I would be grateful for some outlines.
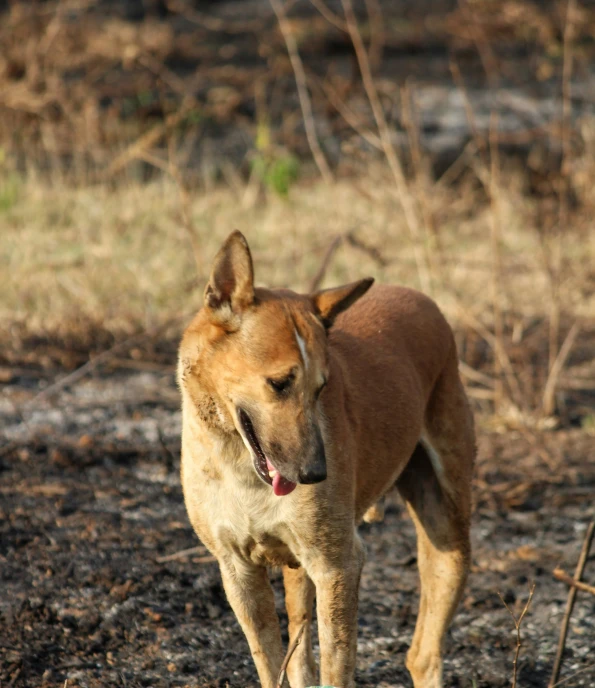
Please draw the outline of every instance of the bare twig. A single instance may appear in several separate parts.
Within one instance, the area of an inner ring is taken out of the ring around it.
[[[568,207],[569,185],[569,171],[571,159],[570,141],[571,119],[571,95],[570,91],[573,60],[573,42],[576,0],[568,0],[563,40],[562,97],[562,160],[561,173],[559,181],[559,206],[558,221],[552,243],[548,273],[551,293],[549,327],[549,373],[551,377],[557,359],[560,324],[560,291],[562,252],[562,237],[568,225],[569,213]],[[547,398],[544,392],[544,411],[547,416],[553,412],[554,398],[553,389]]]
[[[547,687],[549,688],[556,688],[572,680],[577,676],[591,670],[595,669],[595,664],[591,664],[586,667],[575,672],[569,676],[560,681],[559,681],[552,686]]]
[[[217,562],[217,560],[215,556],[209,555],[204,555],[206,556],[202,556],[198,557],[192,559],[193,563],[199,563],[203,564],[208,563],[213,563]]]
[[[163,563],[180,559],[191,555],[198,554],[202,554],[206,549],[201,545],[185,549],[171,554],[159,557],[156,560],[157,563]]]
[[[516,630],[517,641],[513,663],[513,675],[511,688],[516,688],[517,682],[518,660],[519,655],[522,644],[521,637],[521,626],[523,619],[527,612],[531,603],[535,589],[535,583],[531,587],[527,601],[518,619],[516,617],[500,593],[498,594],[502,602],[511,616]]]
[[[479,383],[490,389],[494,389],[495,385],[495,379],[479,371],[478,371],[461,360],[459,360],[459,369],[462,375],[469,379]]]
[[[404,172],[392,141],[390,131],[372,74],[368,54],[365,48],[357,23],[351,0],[342,0],[347,25],[358,63],[367,97],[369,101],[378,130],[383,148],[384,153],[395,181],[398,196],[404,215],[407,227],[411,237],[420,281],[423,290],[430,292],[431,288],[431,282],[428,268],[420,244],[420,225],[417,211],[405,178]]]
[[[299,53],[296,41],[286,15],[285,7],[282,0],[269,0],[279,23],[279,27],[283,36],[294,73],[308,143],[314,159],[323,179],[327,183],[332,182],[333,176],[327,161],[322,151],[317,137],[305,71]]]
[[[345,235],[346,242],[352,247],[366,254],[381,267],[386,267],[390,262],[385,258],[377,247],[369,245],[357,237],[352,230]]]
[[[595,595],[595,586],[593,586],[573,578],[562,569],[557,567],[553,572],[553,576],[557,579],[579,590]]]
[[[316,79],[316,85],[321,88],[330,103],[337,111],[349,126],[371,146],[381,151],[384,149],[378,136],[358,120],[360,119],[340,96],[335,88],[331,85],[329,80],[324,80]]]
[[[235,22],[215,17],[207,13],[203,13],[190,8],[187,3],[180,0],[166,0],[165,4],[168,10],[181,15],[188,21],[211,31],[217,32],[222,31],[232,34],[240,34],[244,35],[248,32],[256,32],[261,31],[266,27],[267,23],[266,19],[261,19],[249,21],[244,20]]]
[[[487,152],[484,138],[480,135],[476,121],[475,116],[469,97],[458,63],[453,59],[450,60],[450,69],[453,79],[461,94],[468,124],[472,139],[485,167],[487,167]]]
[[[490,114],[489,137],[490,161],[490,197],[491,209],[490,220],[491,254],[492,258],[491,275],[492,305],[494,321],[494,335],[500,349],[504,350],[504,329],[502,313],[502,285],[501,276],[502,272],[501,261],[501,226],[500,177],[498,133],[498,115],[494,109]],[[503,377],[500,357],[495,357],[495,369],[496,389],[495,406],[497,412],[502,401],[503,391]]]
[[[558,679],[562,662],[568,628],[577,592],[577,588],[573,586],[569,589],[565,614],[562,622],[557,652],[548,688],[554,688]],[[589,525],[586,532],[576,569],[575,568],[574,580],[579,580],[582,576],[586,563],[595,531],[595,521],[592,521]]]
[[[337,15],[328,8],[322,0],[310,0],[311,3],[329,23],[333,25],[337,28],[342,31],[347,32],[347,27],[344,21]]]
[[[409,81],[401,90],[401,100],[402,116],[408,136],[410,152],[414,175],[415,190],[425,233],[424,240],[424,253],[427,265],[435,279],[442,276],[442,253],[438,234],[435,229],[435,224],[431,200],[426,192],[426,186],[427,178],[424,172],[419,126],[415,104],[414,94]]]
[[[555,394],[560,375],[580,330],[579,323],[575,322],[568,333],[550,369],[544,389],[542,403],[544,415],[549,416],[555,411]]]
[[[167,116],[164,121],[158,124],[149,131],[141,136],[124,151],[113,160],[109,167],[102,175],[105,181],[123,169],[132,161],[139,158],[144,153],[152,148],[164,135],[169,130],[177,126],[182,122],[189,112],[194,109],[194,98],[186,98],[178,110],[178,111]]]
[[[505,378],[508,384],[511,398],[520,408],[522,398],[522,394],[518,380],[516,376],[514,368],[506,350],[502,345],[501,341],[497,339],[481,321],[465,308],[457,297],[456,306],[459,317],[466,322],[466,324],[478,333],[493,350],[495,357],[499,358],[501,366],[505,374]]]
[[[306,627],[306,622],[304,622],[297,633],[289,647],[286,654],[281,666],[277,682],[276,688],[282,688],[283,684],[285,680],[286,670],[290,660],[300,641]]]
[[[316,291],[320,286],[323,280],[329,265],[335,253],[343,241],[343,235],[337,235],[330,243],[325,253],[320,266],[310,285],[309,291],[312,292]]]
[[[27,408],[31,407],[37,402],[55,393],[67,385],[71,385],[77,382],[97,367],[122,351],[136,344],[159,335],[172,325],[189,317],[186,315],[170,319],[158,326],[130,337],[118,343],[111,348],[98,355],[71,373],[64,376],[37,394],[27,402]]]
[[[353,231],[335,236],[329,245],[324,255],[323,259],[319,268],[311,282],[309,291],[314,292],[319,288],[326,274],[326,272],[337,250],[343,242],[367,255],[381,267],[385,267],[389,262],[381,253],[377,247],[369,245],[357,237]]]
[[[364,0],[369,19],[370,35],[369,48],[368,53],[369,59],[372,69],[377,69],[381,63],[384,44],[384,24],[381,7],[379,0]]]

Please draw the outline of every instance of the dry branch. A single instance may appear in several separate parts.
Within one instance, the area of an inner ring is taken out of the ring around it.
[[[340,30],[346,32],[348,31],[347,27],[344,21],[337,15],[328,8],[322,0],[310,0],[311,3],[320,13],[328,22]]]
[[[516,630],[517,640],[513,662],[513,675],[511,688],[516,688],[517,682],[518,660],[520,649],[522,645],[521,634],[521,625],[524,617],[528,610],[532,600],[535,588],[535,584],[532,584],[527,601],[518,619],[514,615],[514,614],[500,593],[498,594],[502,602],[511,616]]]
[[[285,42],[295,78],[308,143],[314,159],[323,179],[327,184],[333,181],[333,175],[322,151],[317,137],[305,71],[299,53],[296,41],[288,21],[282,0],[269,0],[275,13]]]
[[[549,369],[551,377],[556,365],[559,339],[561,306],[560,300],[563,232],[565,232],[569,222],[569,171],[571,159],[570,138],[572,105],[571,100],[571,81],[573,61],[573,42],[576,5],[576,0],[568,0],[563,38],[562,99],[562,121],[561,125],[562,149],[562,159],[561,174],[558,183],[559,196],[558,221],[553,239],[548,273],[551,293],[549,332]],[[554,398],[553,389],[547,398],[544,392],[544,411],[547,416],[553,414]]]
[[[151,329],[132,336],[118,343],[111,348],[98,355],[71,373],[64,376],[34,396],[26,405],[28,408],[41,400],[50,396],[66,386],[77,382],[101,364],[106,362],[116,355],[136,344],[154,338],[169,328],[170,326],[187,318],[189,316],[186,315],[173,318]]]
[[[338,235],[331,241],[325,253],[321,264],[310,285],[309,291],[314,292],[319,288],[326,274],[326,272],[337,250],[343,242],[360,251],[366,254],[380,266],[385,267],[389,262],[381,253],[379,249],[373,246],[368,245],[360,239],[352,231],[347,233]]]
[[[562,622],[558,647],[550,681],[547,688],[553,688],[557,683],[560,671],[568,628],[577,592],[577,588],[572,586],[569,591],[565,614]],[[586,532],[576,569],[575,568],[574,580],[578,581],[582,576],[586,563],[595,531],[595,521],[592,521],[589,525]]]
[[[287,667],[292,656],[300,641],[306,627],[306,623],[307,622],[303,623],[295,637],[291,643],[288,649],[285,657],[282,663],[279,674],[277,682],[276,688],[282,688],[285,678]]]
[[[197,554],[202,554],[205,550],[203,546],[196,546],[191,548],[186,549],[167,555],[159,557],[156,560],[157,563],[164,563],[172,561],[192,555]]]
[[[578,323],[576,321],[571,328],[551,366],[544,389],[543,396],[543,411],[546,416],[552,415],[555,408],[555,392],[558,385],[559,377],[569,355],[575,340],[580,330]]]
[[[311,282],[309,291],[312,292],[316,291],[320,286],[323,280],[329,265],[336,251],[339,247],[343,239],[343,235],[337,235],[331,242],[328,247],[318,270]]]
[[[155,126],[149,131],[141,136],[124,151],[113,160],[109,167],[102,175],[104,180],[108,180],[123,169],[132,161],[140,157],[149,150],[170,130],[179,125],[194,107],[194,99],[187,99],[182,104],[178,111],[167,116],[164,121]]]
[[[369,58],[356,19],[351,0],[342,0],[347,26],[355,52],[365,91],[370,104],[377,127],[385,156],[394,179],[397,190],[397,195],[403,211],[406,223],[412,242],[420,281],[423,291],[431,292],[431,283],[429,269],[421,248],[420,224],[417,210],[406,180],[401,163],[397,155],[391,138],[391,134],[372,74]]]
[[[556,567],[553,572],[554,577],[570,586],[582,591],[595,595],[595,586],[590,585],[579,580],[574,579],[567,573],[562,569]]]

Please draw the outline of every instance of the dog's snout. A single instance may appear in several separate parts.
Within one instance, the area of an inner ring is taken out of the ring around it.
[[[319,430],[316,428],[315,436],[316,438],[315,453],[311,460],[301,467],[299,474],[299,482],[303,484],[313,484],[321,482],[325,480],[327,476],[327,471],[326,458],[324,446]]]

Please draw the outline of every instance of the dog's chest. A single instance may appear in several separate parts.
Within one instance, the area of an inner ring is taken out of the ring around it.
[[[269,488],[246,486],[236,481],[223,480],[216,487],[212,485],[203,503],[210,514],[209,523],[212,534],[220,545],[245,561],[249,561],[257,565],[299,567],[298,544],[290,528],[291,496],[283,497],[276,497]]]

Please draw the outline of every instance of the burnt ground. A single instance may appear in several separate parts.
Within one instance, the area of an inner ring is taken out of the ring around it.
[[[112,366],[42,399],[34,396],[55,376],[31,367],[4,369],[0,413],[4,443],[0,451],[0,686],[226,686],[247,688],[258,683],[244,638],[224,597],[217,566],[202,548],[165,562],[160,558],[198,545],[186,517],[179,480],[179,411],[172,366],[129,361],[137,370],[116,369]],[[512,621],[497,595],[500,591],[517,615],[524,605],[531,581],[536,584],[534,601],[523,624],[519,684],[525,688],[547,686],[568,588],[551,576],[558,563],[572,573],[593,508],[595,481],[593,438],[580,429],[496,433],[480,429],[473,540],[473,572],[447,644],[446,685],[484,688],[510,685],[515,637]],[[403,661],[412,633],[419,599],[412,525],[395,495],[390,497],[385,522],[361,528],[369,556],[362,580],[359,620],[357,685],[361,686],[411,686]],[[592,665],[595,640],[595,597],[579,593],[571,622],[563,671],[563,678]],[[595,668],[578,674],[565,686],[594,686]],[[280,615],[284,614],[280,576],[273,574]],[[585,579],[595,581],[595,553],[586,567]]]

